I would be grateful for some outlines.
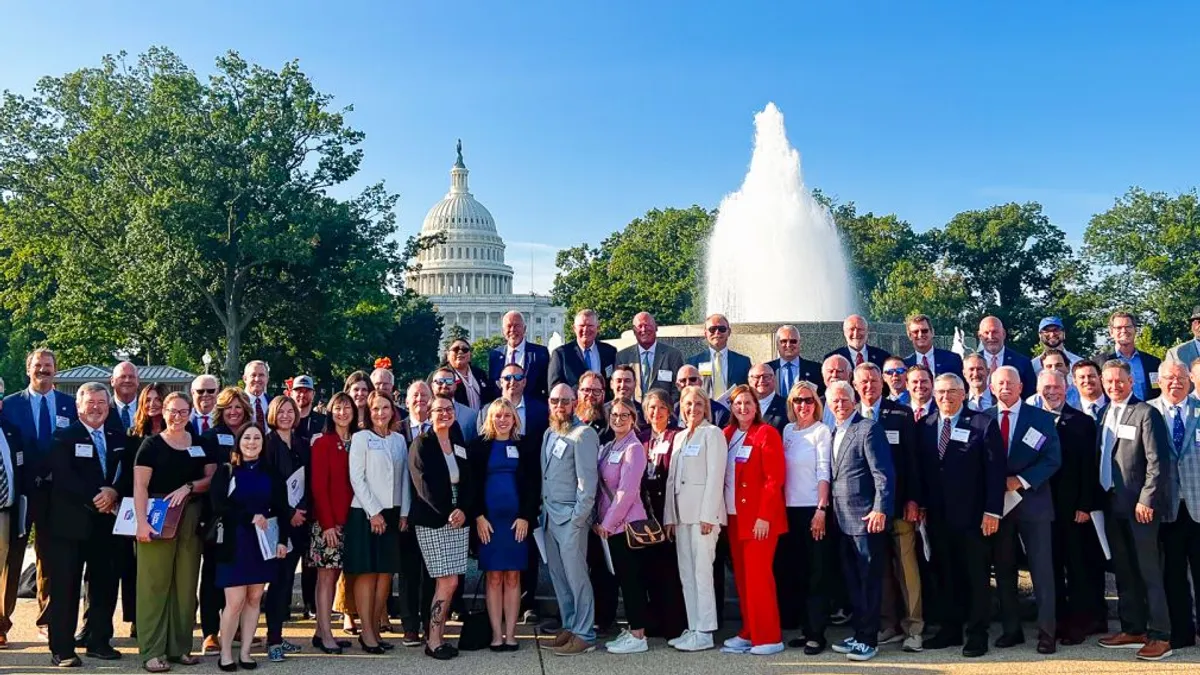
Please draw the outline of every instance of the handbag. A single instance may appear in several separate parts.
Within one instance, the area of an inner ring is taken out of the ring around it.
[[[645,491],[639,487],[639,497],[642,502],[647,518],[627,522],[624,527],[627,546],[632,550],[637,550],[661,543],[666,540],[666,536],[646,497]],[[611,502],[615,501],[613,493],[601,478],[599,483]]]
[[[486,610],[480,606],[481,602],[479,594],[485,575],[481,572],[475,588],[475,597],[472,608],[468,610],[462,621],[462,626],[458,643],[458,649],[468,651],[475,651],[487,648],[491,643],[492,636],[490,622]]]

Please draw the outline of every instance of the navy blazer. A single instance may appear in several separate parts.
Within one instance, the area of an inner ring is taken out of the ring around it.
[[[962,357],[951,351],[939,348],[934,348],[933,353],[933,366],[937,375],[948,373],[953,373],[963,378],[963,366]],[[911,367],[917,364],[918,360],[918,356],[915,352],[904,358],[906,366]]]
[[[924,488],[917,455],[917,430],[912,411],[908,406],[881,397],[879,415],[876,421],[883,429],[891,448],[895,475],[893,491],[894,499],[897,506],[895,516],[902,519],[904,508],[909,501],[915,502],[920,507],[925,505]]]
[[[891,451],[883,427],[855,412],[839,447],[834,431],[834,456],[831,469],[831,502],[840,528],[848,535],[867,535],[865,517],[872,511],[887,514],[889,522],[894,514],[894,487],[895,473]]]
[[[523,365],[526,377],[524,395],[545,402],[548,397],[548,370],[550,359],[550,353],[545,346],[526,340],[523,355]],[[498,383],[507,357],[508,345],[504,344],[497,348],[490,350],[488,354],[489,362],[488,380],[493,383]]]
[[[1161,362],[1159,358],[1151,354],[1138,350],[1143,369],[1142,385],[1144,389],[1145,396],[1142,400],[1149,402],[1161,395],[1161,390],[1157,375]],[[1096,361],[1102,366],[1106,361],[1119,358],[1114,351],[1100,354]],[[1189,369],[1191,364],[1185,364]]]
[[[947,446],[944,459],[938,459],[940,416],[935,409],[918,423],[920,465],[926,488],[927,508],[931,514],[958,530],[979,529],[984,513],[1002,515],[1007,473],[1007,463],[997,423],[988,413],[971,410],[963,405],[956,427],[967,430],[969,435],[965,442],[951,439]]]
[[[12,473],[9,477],[9,488],[12,501],[13,522],[10,528],[10,543],[25,538],[19,534],[21,529],[15,521],[15,513],[21,495],[25,493],[21,483],[24,472],[24,466],[25,456],[20,435],[14,427],[0,420],[0,431],[4,436],[9,449],[9,465],[12,469]]]
[[[767,408],[762,414],[764,421],[775,428],[782,435],[784,429],[789,422],[787,411],[786,397],[776,394]]]
[[[1017,369],[1022,383],[1022,400],[1037,393],[1037,376],[1034,371],[1031,358],[1014,350],[1011,346],[1006,345],[1004,349],[1004,357],[1001,365],[1011,366]],[[979,353],[983,356],[986,362],[990,361],[989,355],[981,348]]]
[[[820,364],[798,357],[799,371],[796,375],[795,382],[808,381],[816,385],[818,390],[818,397],[824,398],[825,385],[820,368]],[[779,372],[782,365],[782,360],[778,358],[766,363],[775,372],[777,383],[777,393],[781,394],[786,398],[789,392],[780,389],[783,385],[783,379]]]
[[[566,383],[574,389],[578,386],[578,380],[588,369],[582,355],[581,349],[575,340],[560,346],[551,354],[548,372],[548,391],[553,389],[558,383]],[[600,359],[600,373],[603,377],[606,394],[606,398],[611,398],[611,393],[608,387],[608,381],[611,377],[616,355],[616,348],[603,342],[597,341],[595,345],[598,351]]]
[[[1054,520],[1054,506],[1051,494],[1050,479],[1062,466],[1062,453],[1054,415],[1030,404],[1021,403],[1007,454],[1008,476],[1018,476],[1030,484],[1029,488],[1019,490],[1022,500],[1009,515],[1023,521],[1037,521],[1048,522]],[[1024,441],[1031,427],[1044,437],[1039,442],[1040,447],[1032,447]],[[1000,411],[998,407],[992,407],[988,411],[1000,428]]]
[[[747,384],[751,362],[750,358],[731,349],[727,349],[727,372],[725,376],[727,390],[739,384]],[[699,368],[701,363],[711,362],[711,351],[706,345],[703,350],[687,359],[687,363]],[[704,388],[711,394],[711,377],[702,376]]]
[[[887,351],[873,345],[867,344],[864,348],[867,361],[876,365],[882,370],[886,361],[891,355]],[[823,361],[833,355],[840,355],[847,359],[850,363],[852,369],[855,365],[854,361],[848,346],[842,346],[830,352],[823,357]]]
[[[51,447],[50,468],[54,475],[51,492],[48,530],[53,536],[74,540],[86,540],[97,534],[110,534],[115,522],[115,514],[100,514],[92,502],[103,487],[110,487],[118,493],[118,498],[132,496],[133,480],[133,454],[126,449],[127,435],[107,427],[100,429],[104,435],[106,464],[103,471],[94,441],[86,427],[76,419],[70,426],[55,433]]]
[[[1052,497],[1055,503],[1056,519],[1062,522],[1073,522],[1076,511],[1088,512],[1102,508],[1098,501],[1100,487],[1097,479],[1099,475],[1099,457],[1096,452],[1097,427],[1094,421],[1086,414],[1064,403],[1061,414],[1057,415],[1056,425],[1062,456],[1062,467],[1050,479]]]
[[[23,475],[24,486],[27,491],[31,489],[49,474],[49,457],[54,431],[50,434],[51,440],[39,443],[37,436],[31,399],[27,388],[5,397],[3,409],[0,413],[0,418],[16,429],[21,439],[22,448],[25,454],[25,471]],[[55,390],[54,399],[54,406],[57,410],[51,411],[51,424],[57,429],[63,428],[77,421],[77,413],[74,398]],[[65,419],[65,424],[59,426],[58,419]]]

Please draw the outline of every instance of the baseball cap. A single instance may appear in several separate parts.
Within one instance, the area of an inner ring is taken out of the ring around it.
[[[312,377],[307,375],[299,375],[292,379],[291,388],[293,389],[304,388],[312,390],[315,389]]]
[[[1038,331],[1040,332],[1051,326],[1057,327],[1061,330],[1064,329],[1063,322],[1059,317],[1053,316],[1049,316],[1042,319],[1039,324]]]

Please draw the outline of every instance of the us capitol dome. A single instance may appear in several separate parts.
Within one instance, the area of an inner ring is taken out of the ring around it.
[[[531,293],[519,294],[513,291],[513,268],[505,263],[505,243],[498,233],[492,215],[468,190],[468,173],[463,159],[461,139],[457,145],[457,158],[450,172],[451,180],[450,191],[425,214],[421,235],[444,233],[444,242],[418,254],[419,271],[408,279],[409,287],[429,298],[443,319],[445,333],[455,324],[466,329],[471,341],[501,335],[501,318],[510,310],[520,311],[524,316],[527,328],[526,339],[545,345],[555,332],[563,333],[564,308],[552,306],[550,297]]]

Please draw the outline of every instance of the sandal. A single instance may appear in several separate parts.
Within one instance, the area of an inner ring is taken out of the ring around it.
[[[174,663],[186,666],[192,666],[200,664],[201,660],[198,658],[189,654],[187,654],[177,657],[168,657],[168,661]]]
[[[163,657],[155,657],[143,663],[143,669],[150,673],[164,673],[170,671],[170,667]]]

